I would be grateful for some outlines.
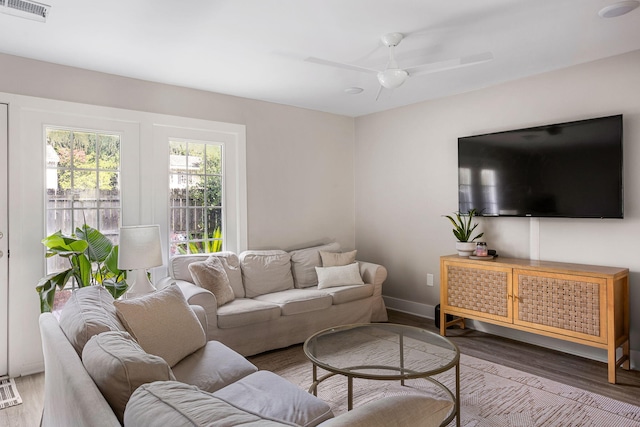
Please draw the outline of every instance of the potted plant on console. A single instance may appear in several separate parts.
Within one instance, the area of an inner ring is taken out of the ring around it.
[[[456,216],[446,215],[444,216],[451,221],[454,227],[452,231],[454,235],[457,239],[456,246],[459,256],[468,256],[472,255],[476,247],[475,240],[483,236],[485,233],[480,233],[471,238],[474,231],[477,227],[478,223],[471,224],[477,213],[476,209],[471,209],[465,214],[457,213],[453,214]]]

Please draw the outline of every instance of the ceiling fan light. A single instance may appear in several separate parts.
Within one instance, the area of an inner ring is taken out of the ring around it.
[[[607,6],[602,8],[598,13],[600,17],[605,18],[612,18],[624,15],[632,11],[640,6],[640,2],[635,0],[629,0],[627,1],[621,1]]]
[[[379,83],[384,87],[388,89],[394,89],[400,87],[405,81],[409,74],[405,70],[399,69],[388,69],[378,73],[377,76]]]

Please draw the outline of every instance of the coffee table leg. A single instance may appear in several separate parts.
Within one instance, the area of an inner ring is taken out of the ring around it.
[[[314,364],[313,363],[312,374],[313,383],[315,386],[312,393],[316,396],[317,396],[317,366]]]
[[[348,411],[352,410],[353,406],[353,377],[351,376],[347,376],[348,380]]]
[[[455,399],[456,409],[456,426],[459,427],[461,422],[460,417],[460,369],[459,360],[455,367],[456,385],[456,395]]]
[[[405,334],[401,333],[399,335],[399,348],[400,362],[400,371],[403,376],[405,374],[404,367],[404,345],[403,341],[404,335]],[[401,380],[401,385],[404,386],[405,384],[404,379]]]

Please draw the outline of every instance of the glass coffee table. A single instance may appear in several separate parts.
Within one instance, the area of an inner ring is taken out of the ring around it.
[[[374,380],[399,380],[404,387],[406,380],[422,378],[437,386],[454,403],[454,407],[442,425],[446,426],[455,417],[457,426],[460,426],[460,407],[459,350],[454,343],[438,334],[419,328],[403,325],[384,323],[355,324],[325,329],[313,335],[305,341],[303,349],[306,356],[313,364],[313,382],[308,392],[317,395],[317,388],[320,383],[330,377],[339,374],[347,377],[348,411],[353,408],[353,379],[358,378]],[[431,377],[455,368],[455,394],[441,382]],[[318,367],[329,372],[318,378]]]

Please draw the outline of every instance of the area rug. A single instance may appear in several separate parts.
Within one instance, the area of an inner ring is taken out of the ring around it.
[[[13,378],[6,379],[0,380],[0,409],[3,409],[12,406],[18,405],[22,403],[22,399],[18,392]]]
[[[613,427],[640,427],[640,407],[636,406],[490,362],[461,354],[460,382],[461,386],[461,426],[474,427]],[[304,389],[308,389],[311,384],[312,366],[303,353],[302,345],[297,345],[283,350],[266,353],[249,358],[259,368],[275,372]],[[392,395],[415,394],[424,394],[444,399],[445,395],[426,380],[409,380],[404,387],[397,382],[354,379],[354,408],[369,401]],[[338,374],[318,385],[318,396],[330,405],[335,415],[346,412],[347,380]],[[451,389],[455,390],[454,374],[452,370],[434,377]],[[455,427],[455,419],[450,425]]]

